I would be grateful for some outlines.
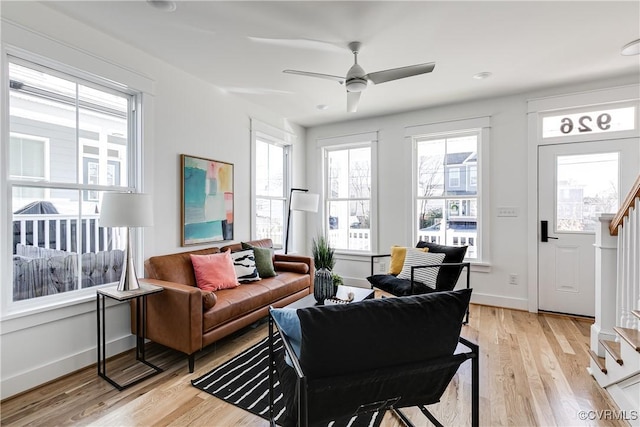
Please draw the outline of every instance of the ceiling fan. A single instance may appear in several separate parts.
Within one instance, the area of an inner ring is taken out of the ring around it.
[[[284,73],[295,74],[332,80],[345,85],[347,92],[347,111],[354,113],[357,109],[361,94],[367,87],[370,81],[373,85],[431,72],[435,66],[435,62],[419,64],[380,71],[370,73],[366,73],[357,61],[361,43],[354,40],[348,46],[354,55],[354,64],[348,71],[346,77],[310,72],[294,70],[283,70]]]

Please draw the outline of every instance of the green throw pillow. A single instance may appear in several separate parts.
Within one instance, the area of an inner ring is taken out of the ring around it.
[[[265,248],[255,247],[247,243],[242,242],[242,249],[253,249],[255,259],[255,263],[258,273],[261,278],[275,277],[277,275],[274,268],[273,261],[273,253],[271,248]]]

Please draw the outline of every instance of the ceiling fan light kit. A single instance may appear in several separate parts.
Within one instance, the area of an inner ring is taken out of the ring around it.
[[[425,63],[385,70],[367,74],[364,70],[358,63],[358,54],[361,46],[360,42],[355,41],[348,44],[349,49],[351,50],[354,56],[354,63],[347,73],[346,77],[310,72],[294,70],[283,70],[284,73],[327,79],[336,81],[340,84],[344,84],[347,92],[347,111],[352,112],[358,111],[357,110],[361,94],[367,87],[369,83],[377,84],[409,77],[432,72],[435,67],[435,63]]]

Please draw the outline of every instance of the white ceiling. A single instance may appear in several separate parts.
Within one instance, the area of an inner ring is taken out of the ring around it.
[[[640,56],[620,56],[621,46],[640,37],[640,1],[548,1],[448,2],[422,1],[400,2],[360,1],[281,1],[180,1],[175,12],[167,13],[152,7],[144,0],[129,1],[46,1],[47,5],[84,22],[232,93],[277,112],[294,123],[309,126],[500,95],[600,78],[640,74]],[[286,68],[344,76],[353,62],[353,56],[346,46],[351,41],[363,42],[358,62],[368,72],[433,61],[437,64],[432,73],[368,87],[362,95],[358,113],[347,113],[345,87],[333,81],[281,73]],[[494,74],[488,79],[476,80],[471,76],[485,70]],[[266,39],[284,39],[282,43],[268,43]],[[321,103],[329,108],[321,112],[315,107]]]

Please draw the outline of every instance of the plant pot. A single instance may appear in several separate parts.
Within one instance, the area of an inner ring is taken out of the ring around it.
[[[316,270],[314,280],[314,296],[317,302],[322,303],[325,299],[333,297],[335,295],[333,282],[333,278],[331,270],[325,268],[321,268]]]

